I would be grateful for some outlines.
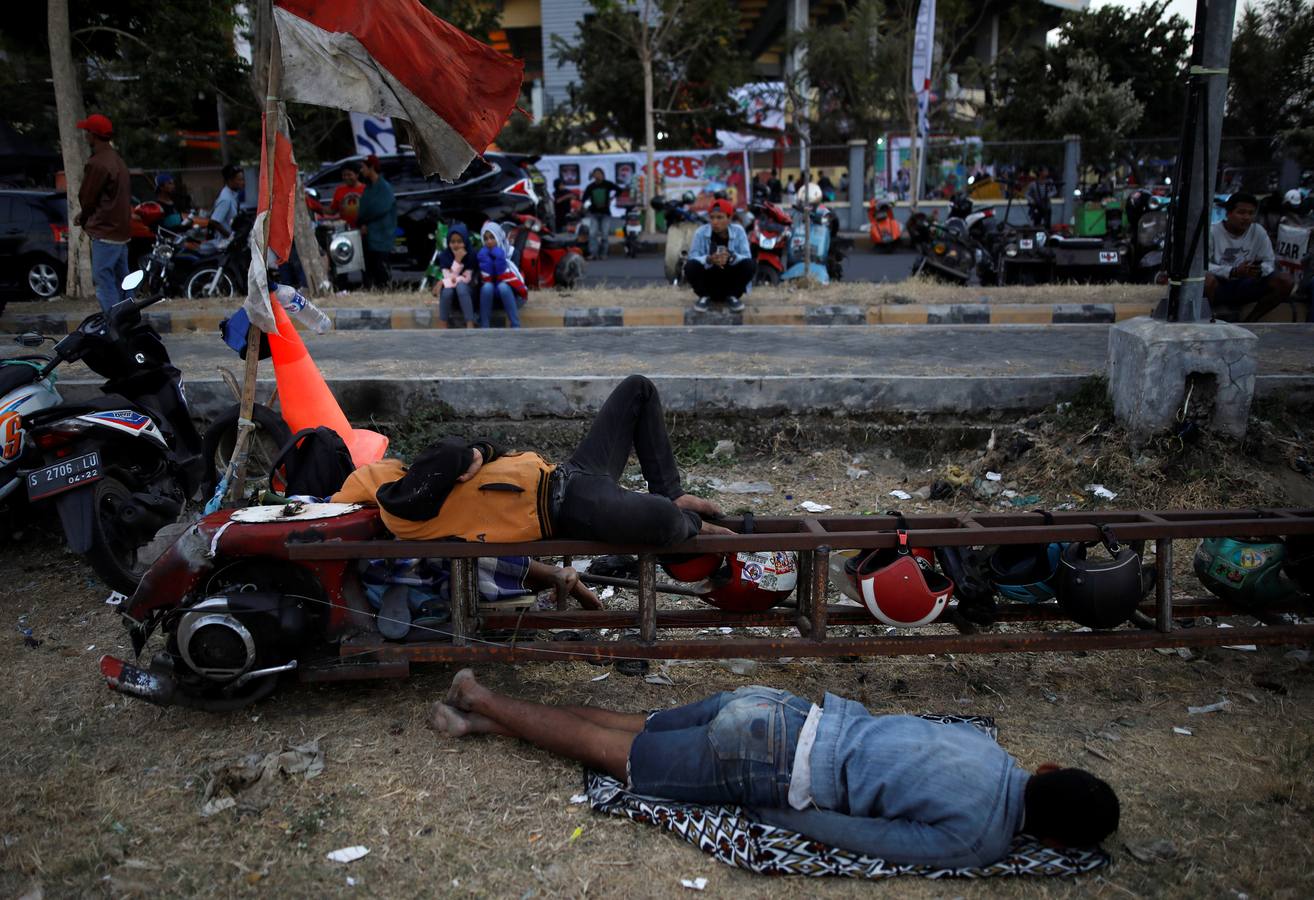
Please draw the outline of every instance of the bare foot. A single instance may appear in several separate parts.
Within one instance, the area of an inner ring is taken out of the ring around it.
[[[462,737],[471,732],[471,726],[467,716],[455,708],[437,700],[430,707],[428,719],[429,726],[438,733],[451,737]]]
[[[702,516],[714,518],[719,518],[723,515],[721,509],[712,501],[689,494],[683,494],[673,502],[678,508],[693,511]]]
[[[477,682],[475,675],[471,669],[466,668],[459,671],[454,677],[444,702],[448,705],[463,711],[470,710],[475,695],[487,690]]]

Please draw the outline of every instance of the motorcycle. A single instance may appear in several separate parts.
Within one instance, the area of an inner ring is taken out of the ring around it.
[[[1126,201],[1124,217],[1130,241],[1130,253],[1129,268],[1132,280],[1139,283],[1152,283],[1164,264],[1164,252],[1171,202],[1170,198],[1152,194],[1141,189],[1132,193]]]
[[[967,234],[966,228],[960,220],[954,223],[953,227],[933,220],[924,213],[916,212],[909,218],[906,229],[910,240],[919,254],[910,273],[913,277],[924,274],[942,281],[962,285],[969,281],[976,263],[976,251]]]
[[[1058,233],[1051,235],[1047,242],[1053,261],[1052,275],[1055,279],[1088,282],[1127,281],[1131,273],[1131,247],[1124,229],[1120,206],[1089,192],[1076,215],[1076,234]]]
[[[161,227],[156,229],[153,247],[139,260],[148,293],[199,299],[214,297],[231,297],[245,293],[249,250],[249,235],[254,223],[254,214],[245,210],[234,219],[231,237],[223,243],[205,241],[206,226],[202,220],[192,220],[192,227],[185,231],[174,231]]]
[[[778,284],[785,269],[785,258],[790,242],[792,218],[783,208],[766,200],[761,200],[750,209],[751,220],[748,235],[751,252],[756,265],[754,280],[756,284],[772,285]]]
[[[874,249],[888,253],[893,251],[900,243],[902,236],[902,230],[896,218],[893,206],[886,200],[868,207],[868,214],[870,225],[870,234]]]
[[[46,404],[20,415],[14,426],[24,432],[19,448],[30,442],[31,452],[23,455],[20,468],[29,504],[54,503],[71,550],[84,555],[94,570],[112,589],[131,595],[146,567],[139,553],[163,527],[175,522],[207,478],[207,463],[181,387],[181,373],[172,364],[158,332],[140,316],[143,310],[165,298],[158,292],[139,300],[123,300],[105,313],[96,311],[54,346],[52,359],[43,365],[13,370],[11,390],[31,387],[48,402],[53,397],[53,371],[66,362],[82,361],[93,371],[107,379],[100,389],[104,396],[79,403]],[[134,291],[145,278],[140,269],[124,279],[123,290]]]
[[[577,241],[571,236],[560,236],[544,231],[542,222],[532,214],[523,213],[517,215],[515,220],[505,224],[508,240],[513,250],[512,259],[520,269],[528,289],[560,287],[571,288],[584,276],[585,262],[583,252]]]
[[[642,207],[638,204],[631,204],[625,207],[624,226],[624,245],[626,256],[631,259],[637,257],[640,247],[643,228],[642,217]]]
[[[829,208],[823,204],[817,204],[809,211],[801,204],[796,204],[792,212],[786,271],[782,273],[781,280],[792,280],[809,275],[823,284],[842,279],[843,273],[842,262],[845,255],[840,251],[836,238],[838,230],[838,221]],[[805,262],[810,255],[812,269],[808,272]],[[804,251],[807,244],[811,245],[810,254]]]
[[[654,196],[650,202],[653,208],[663,214],[667,228],[665,246],[664,270],[667,281],[678,286],[684,282],[684,270],[694,235],[700,225],[707,221],[706,214],[694,212],[687,207],[692,201],[691,194],[682,202],[668,201],[662,195]]]

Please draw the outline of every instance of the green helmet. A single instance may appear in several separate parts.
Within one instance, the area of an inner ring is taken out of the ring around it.
[[[1279,539],[1263,541],[1240,538],[1205,538],[1194,555],[1194,571],[1206,589],[1221,599],[1247,605],[1260,606],[1287,599],[1295,593],[1295,586],[1280,572],[1286,557],[1286,545]]]

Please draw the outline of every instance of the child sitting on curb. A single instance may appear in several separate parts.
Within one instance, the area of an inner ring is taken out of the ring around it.
[[[474,275],[478,268],[468,251],[469,235],[467,227],[461,223],[454,223],[447,236],[447,248],[439,256],[438,264],[442,272],[441,282],[434,285],[433,292],[439,299],[439,327],[449,328],[454,299],[458,303],[467,328],[474,328],[476,324],[474,312],[472,290],[475,284]]]

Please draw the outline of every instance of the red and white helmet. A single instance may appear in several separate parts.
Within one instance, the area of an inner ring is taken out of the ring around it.
[[[859,592],[868,611],[881,622],[896,627],[914,627],[929,624],[941,615],[954,592],[954,583],[934,569],[933,552],[907,546],[907,531],[901,527],[898,532],[900,544],[894,548],[875,550],[845,567],[855,579]]]
[[[724,557],[720,554],[681,554],[677,555],[660,556],[658,560],[664,571],[672,578],[678,581],[691,583],[698,582],[710,577],[721,565]]]
[[[703,600],[721,609],[733,612],[754,612],[763,611],[777,605],[792,593],[797,584],[798,566],[797,553],[790,551],[745,552],[726,554],[721,565],[701,584],[708,589]]]

